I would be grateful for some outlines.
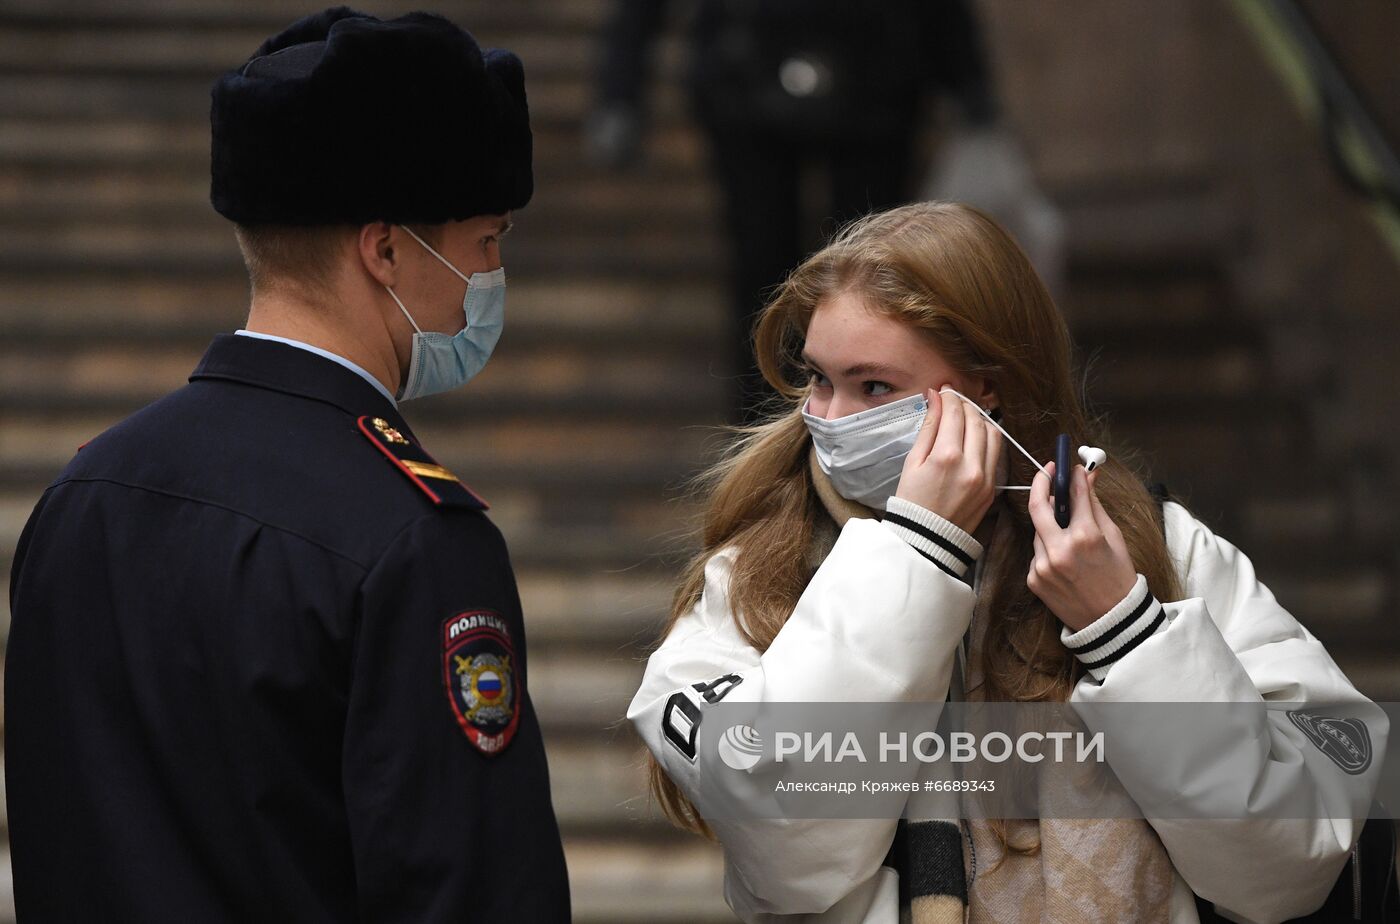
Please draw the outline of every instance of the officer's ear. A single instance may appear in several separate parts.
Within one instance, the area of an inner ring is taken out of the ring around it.
[[[392,287],[397,284],[401,266],[400,249],[404,236],[395,225],[385,222],[373,222],[360,227],[357,239],[357,248],[360,260],[366,271],[379,285]]]

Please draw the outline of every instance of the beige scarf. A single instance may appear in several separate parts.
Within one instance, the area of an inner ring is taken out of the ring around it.
[[[1167,922],[1174,876],[1171,861],[1154,830],[1142,819],[1024,819],[1007,821],[1008,842],[1030,849],[1010,852],[988,821],[974,818],[962,822],[959,842],[963,871],[931,869],[927,866],[957,862],[950,854],[945,820],[913,819],[902,822],[898,840],[910,845],[904,855],[916,868],[902,870],[901,920],[917,924],[943,924],[965,920],[971,924],[1081,924],[1085,922]],[[876,518],[876,512],[839,495],[811,453],[809,466],[815,490],[831,520],[818,525],[811,554],[814,566],[827,556],[841,527],[851,518]],[[999,517],[979,567],[995,574],[995,556],[1012,541],[1010,518]],[[973,609],[967,665],[976,665],[988,618],[983,593]],[[979,678],[974,672],[965,685],[976,691]],[[936,889],[919,888],[926,883],[937,883]],[[965,881],[965,897],[956,893]]]

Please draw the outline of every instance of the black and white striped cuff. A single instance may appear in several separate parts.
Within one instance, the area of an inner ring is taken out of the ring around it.
[[[1066,626],[1062,631],[1062,642],[1083,664],[1089,674],[1102,683],[1112,665],[1147,639],[1167,627],[1165,610],[1148,589],[1146,578],[1139,573],[1133,588],[1121,601],[1105,614],[1078,632],[1071,633]]]
[[[953,577],[961,578],[983,552],[981,544],[965,531],[937,514],[902,498],[891,496],[887,502],[883,523],[917,551]]]

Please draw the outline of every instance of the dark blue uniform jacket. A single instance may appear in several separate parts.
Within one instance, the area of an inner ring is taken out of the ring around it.
[[[20,921],[410,921],[555,922],[569,919],[568,890],[541,735],[528,695],[525,638],[516,586],[503,539],[470,492],[428,457],[394,407],[366,381],[333,362],[284,344],[223,334],[215,340],[187,385],[86,444],[42,498],[23,532],[14,563],[5,687],[5,763],[17,906]]]

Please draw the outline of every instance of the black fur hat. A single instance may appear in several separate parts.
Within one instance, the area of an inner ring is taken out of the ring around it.
[[[500,49],[481,50],[471,35],[440,16],[417,12],[387,21],[338,6],[302,19],[261,45],[246,64],[220,77],[212,89],[212,206],[226,218],[244,225],[316,225],[380,221],[433,224],[522,208],[532,196],[532,148],[522,64],[514,54]]]

